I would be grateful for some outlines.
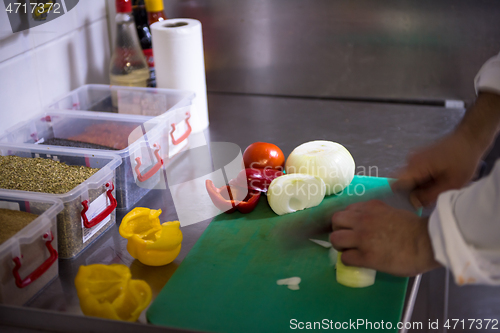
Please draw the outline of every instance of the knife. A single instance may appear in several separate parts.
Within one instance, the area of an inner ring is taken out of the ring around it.
[[[410,190],[382,190],[380,191],[373,191],[368,195],[360,196],[358,200],[354,200],[346,204],[336,205],[334,200],[330,200],[318,206],[298,212],[290,214],[290,219],[287,223],[282,225],[276,232],[280,234],[286,244],[292,247],[309,244],[305,241],[312,239],[328,240],[328,235],[332,232],[331,219],[333,214],[346,208],[351,204],[376,199],[381,201],[394,208],[406,210],[421,215],[421,209],[415,209],[410,200]]]

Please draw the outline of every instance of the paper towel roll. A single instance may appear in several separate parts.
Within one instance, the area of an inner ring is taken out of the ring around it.
[[[209,123],[208,114],[204,59],[202,32],[202,26],[199,20],[183,18],[170,19],[155,23],[151,25],[157,87],[164,88],[190,90],[195,92],[196,96],[193,102],[190,121],[194,133],[198,132],[208,127]]]

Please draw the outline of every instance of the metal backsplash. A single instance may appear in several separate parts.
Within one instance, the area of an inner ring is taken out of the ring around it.
[[[500,1],[474,0],[287,0],[179,0],[165,2],[167,16],[172,17],[189,17],[199,19],[203,25],[208,90],[212,92],[229,92],[279,95],[389,99],[451,99],[470,100],[474,98],[473,79],[480,67],[487,59],[500,51]]]

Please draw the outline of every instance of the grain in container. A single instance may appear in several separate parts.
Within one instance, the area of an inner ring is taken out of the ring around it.
[[[40,292],[58,276],[58,251],[57,214],[63,210],[63,204],[59,199],[43,195],[16,191],[0,190],[0,229],[2,233],[0,243],[0,303],[12,305],[23,305]]]
[[[40,158],[63,163],[72,166],[82,166],[99,169],[87,179],[80,184],[65,193],[60,194],[42,193],[52,199],[58,199],[62,201],[64,208],[57,216],[57,228],[58,258],[63,259],[74,258],[80,254],[103,233],[111,228],[116,223],[116,204],[115,173],[116,169],[121,163],[120,157],[105,151],[84,149],[77,150],[50,146],[26,145],[9,145],[0,143],[0,155],[14,159],[18,157],[29,159]],[[3,175],[4,180],[16,177],[17,171],[3,165],[0,171]],[[13,191],[25,195],[33,195],[41,193],[31,189],[31,184],[20,184],[15,186],[16,189],[30,188],[30,191]],[[48,186],[55,181],[49,177],[44,177],[43,182]],[[59,184],[66,184],[64,178]],[[9,171],[11,176],[5,176]]]

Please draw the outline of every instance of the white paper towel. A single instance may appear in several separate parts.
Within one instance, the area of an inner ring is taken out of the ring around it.
[[[202,32],[202,27],[200,22],[194,19],[180,18],[157,22],[151,25],[153,49],[155,64],[156,79],[158,88],[164,88],[190,90],[195,92],[196,96],[193,102],[190,121],[194,133],[198,132],[208,127],[209,123],[208,114],[204,59]]]

